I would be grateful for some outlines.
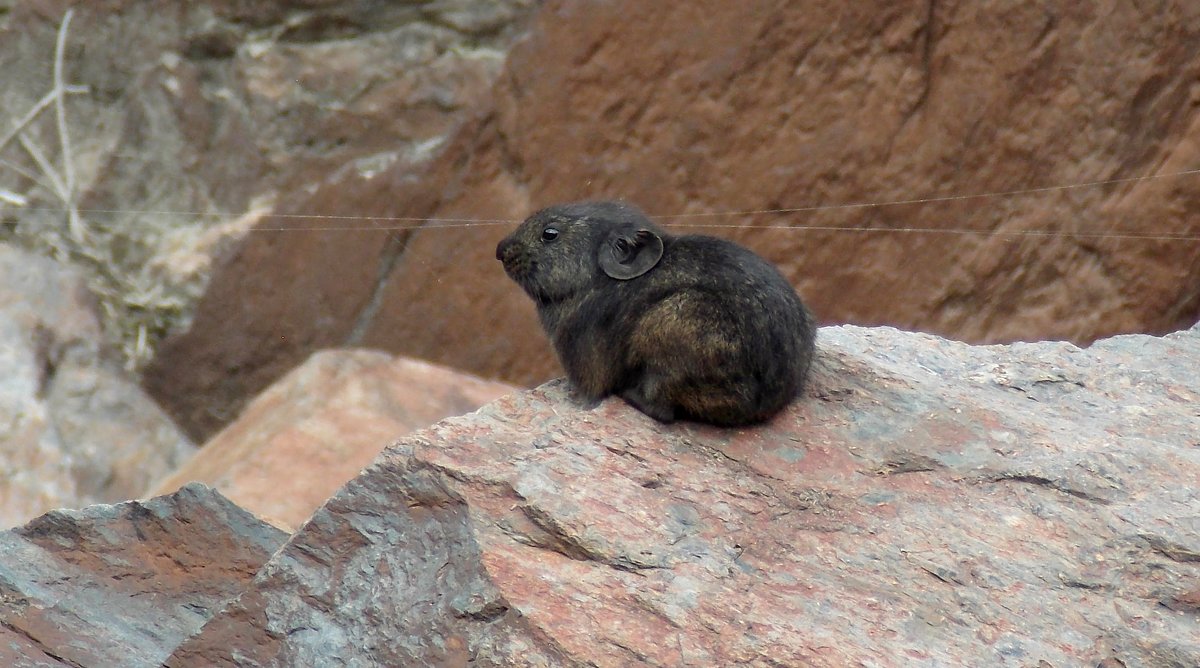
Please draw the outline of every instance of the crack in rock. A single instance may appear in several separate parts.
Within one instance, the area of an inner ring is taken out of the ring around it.
[[[608,554],[594,546],[586,543],[563,526],[558,520],[542,509],[527,504],[519,507],[522,512],[542,533],[538,536],[527,536],[529,545],[554,551],[576,561],[590,561],[604,564],[615,569],[630,572],[667,568],[658,557],[655,562],[649,562],[627,554]]]
[[[1001,482],[1014,482],[1028,484],[1047,488],[1094,503],[1105,505],[1111,504],[1112,500],[1098,495],[1094,493],[1071,485],[1068,481],[1058,478],[1051,478],[1038,474],[1030,473],[1004,472],[982,478],[980,482],[996,483]]]
[[[1147,542],[1151,549],[1172,561],[1180,563],[1193,563],[1200,562],[1200,551],[1166,539],[1160,536],[1142,534],[1138,537]]]

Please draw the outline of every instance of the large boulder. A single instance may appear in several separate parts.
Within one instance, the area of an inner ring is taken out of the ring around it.
[[[288,530],[303,523],[323,502],[370,463],[395,439],[449,416],[464,414],[518,388],[496,382],[486,381],[449,369],[368,350],[333,350],[319,352],[254,399],[233,423],[208,442],[189,460],[156,485],[150,494],[166,494],[192,481],[208,484],[242,507]]]
[[[704,230],[747,243],[778,264],[825,322],[885,323],[980,342],[1054,338],[1082,343],[1121,332],[1164,332],[1192,325],[1200,315],[1200,255],[1193,218],[1200,205],[1197,173],[1145,180],[1141,176],[1194,170],[1200,163],[1198,96],[1200,21],[1195,4],[1170,1],[1152,13],[1127,4],[1100,9],[991,1],[964,6],[892,1],[764,3],[559,0],[542,5],[527,38],[510,52],[492,93],[429,162],[320,173],[279,197],[273,213],[350,218],[272,218],[269,226],[327,227],[327,231],[252,234],[216,272],[190,331],[167,341],[148,373],[148,386],[195,435],[212,433],[245,401],[319,348],[352,341],[528,385],[558,373],[526,298],[506,280],[491,252],[506,227],[484,224],[462,227],[461,219],[515,220],[550,202],[602,196],[628,198],[683,232]],[[743,215],[738,212],[810,207],[834,208]],[[848,205],[934,199],[884,207]],[[1030,189],[1024,194],[958,198]]]
[[[399,442],[314,514],[235,600],[174,652],[168,666],[242,665],[721,666],[1196,666],[1200,658],[1200,327],[1161,338],[1123,335],[1080,349],[1066,342],[975,347],[893,329],[823,328],[814,381],[801,399],[766,426],[729,431],[690,423],[661,425],[613,398],[592,409],[579,405],[561,381],[498,400],[473,415],[448,420]]]
[[[195,450],[190,441],[144,391],[106,343],[96,304],[79,270],[48,258],[0,244],[0,472],[0,529],[18,525],[53,508],[71,507],[138,497],[153,483],[185,461]]]

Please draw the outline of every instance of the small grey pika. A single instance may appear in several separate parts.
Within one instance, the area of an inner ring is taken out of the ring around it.
[[[589,402],[613,393],[662,423],[683,418],[727,427],[765,421],[786,406],[803,388],[814,353],[816,331],[813,318],[787,280],[771,264],[749,250],[729,241],[702,235],[673,236],[650,221],[639,209],[625,203],[600,201],[562,204],[537,211],[497,245],[496,254],[506,272],[534,300],[540,319],[574,388]]]

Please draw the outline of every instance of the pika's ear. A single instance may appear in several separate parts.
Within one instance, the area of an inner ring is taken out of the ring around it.
[[[641,276],[657,265],[663,255],[664,249],[663,241],[659,235],[649,229],[624,226],[611,231],[600,249],[598,259],[600,266],[609,277],[620,280],[626,280]]]

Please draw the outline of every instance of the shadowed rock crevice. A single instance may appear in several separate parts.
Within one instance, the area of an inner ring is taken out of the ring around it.
[[[623,571],[635,571],[667,567],[662,559],[654,559],[652,554],[646,551],[639,554],[625,554],[614,552],[610,546],[592,542],[561,525],[555,517],[541,509],[526,505],[520,507],[521,511],[539,531],[531,535],[524,536],[524,544],[553,551],[573,560],[595,562]]]
[[[385,291],[393,270],[397,262],[404,252],[409,238],[407,233],[394,231],[389,233],[378,263],[377,274],[371,293],[362,309],[355,317],[354,324],[343,343],[346,347],[359,345],[366,330],[371,326],[372,322],[382,305]]]
[[[1190,547],[1153,535],[1143,535],[1138,537],[1143,539],[1154,551],[1173,561],[1181,563],[1193,563],[1200,562],[1200,544]]]
[[[1046,477],[1041,475],[1014,471],[1010,471],[986,478],[982,481],[991,482],[1013,482],[1029,484],[1043,487],[1070,495],[1091,502],[1103,504],[1112,503],[1111,499],[1103,497],[1075,486],[1066,480]]]

